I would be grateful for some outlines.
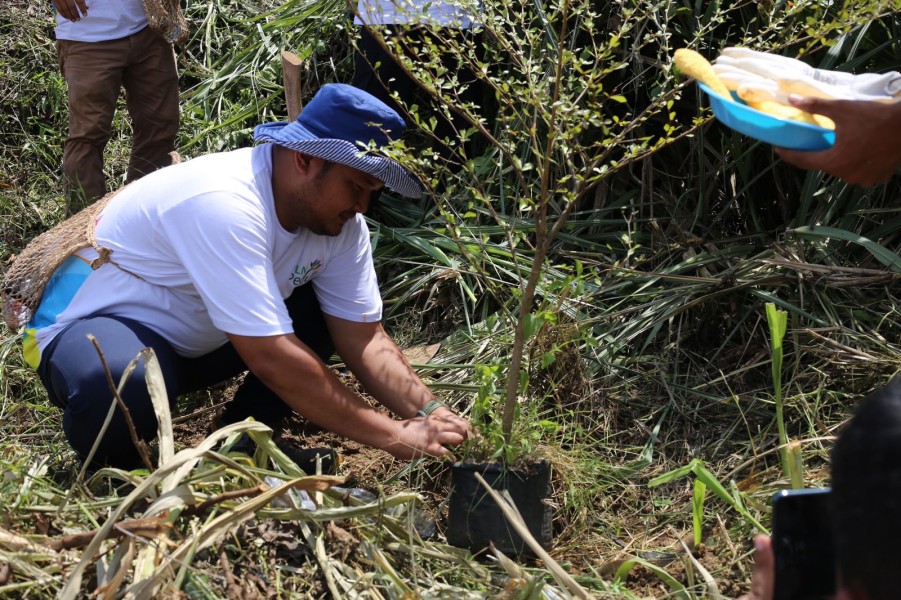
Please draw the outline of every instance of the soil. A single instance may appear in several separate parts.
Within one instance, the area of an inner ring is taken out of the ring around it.
[[[339,457],[338,475],[348,477],[347,486],[359,487],[377,493],[390,493],[410,488],[401,481],[393,485],[384,483],[394,479],[395,474],[406,466],[407,462],[397,460],[388,453],[326,431],[298,415],[293,415],[282,431],[277,433],[277,438],[300,447],[325,447],[335,449]],[[214,429],[214,421],[234,394],[241,381],[240,377],[185,400],[186,408],[174,418],[175,442],[183,447],[195,446],[206,438]],[[383,412],[387,412],[366,395],[352,376],[337,367],[332,370],[346,385]],[[424,489],[416,488],[426,495],[443,497],[446,483],[436,485],[426,485]],[[435,472],[442,471],[439,464]]]
[[[441,535],[446,521],[446,501],[450,476],[446,465],[438,461],[428,464],[414,481],[396,475],[409,463],[396,460],[390,454],[327,432],[295,414],[279,437],[302,447],[331,447],[339,453],[338,475],[348,477],[348,486],[359,487],[377,493],[390,493],[413,488],[425,497],[427,511],[435,517]],[[688,559],[676,533],[650,535],[645,539],[626,544],[600,527],[586,531],[584,523],[569,522],[578,516],[557,515],[553,526],[557,536],[550,555],[574,574],[599,572],[611,580],[624,561],[636,555],[661,566],[672,576],[685,585],[689,585],[684,564]],[[214,420],[242,381],[238,378],[184,400],[184,409],[178,412],[175,421],[176,442],[184,447],[195,446],[211,433]],[[733,548],[727,534],[712,533],[706,539],[721,547],[709,548],[703,545],[692,553],[712,575],[724,597],[734,598],[747,591],[747,586],[734,583],[749,580],[747,553],[750,548],[750,541],[742,548]],[[273,559],[290,559],[291,564],[297,564],[303,549],[296,546],[297,536],[286,523],[267,521],[246,526],[238,537],[247,540],[272,538],[267,551]],[[645,567],[638,565],[630,570],[625,582],[626,588],[640,597],[662,597],[671,593],[659,577]],[[346,555],[354,551],[358,541],[344,530],[329,532],[330,550]],[[241,590],[233,580],[231,592],[234,598],[255,598],[266,589],[263,583],[250,577]],[[351,376],[336,367],[335,372],[347,386],[369,400]],[[638,499],[633,497],[614,500],[607,509],[619,512]],[[233,568],[238,576],[253,576],[252,565],[235,564]],[[555,472],[554,495],[563,493],[566,488],[559,479],[561,475]],[[642,525],[636,524],[630,531],[642,531]],[[691,571],[698,580],[697,568]],[[551,504],[560,504],[552,497]]]

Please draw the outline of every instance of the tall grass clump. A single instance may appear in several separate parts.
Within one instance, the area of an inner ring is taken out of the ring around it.
[[[743,344],[777,285],[788,293],[780,305],[807,319],[814,315],[794,302],[786,272],[765,261],[810,235],[806,229],[786,226],[840,214],[824,198],[811,205],[811,198],[836,194],[838,202],[872,202],[877,216],[890,193],[884,188],[861,194],[815,174],[802,175],[776,163],[770,150],[710,123],[697,108],[698,92],[675,81],[669,66],[673,48],[692,44],[711,57],[728,44],[822,55],[819,66],[881,70],[890,65],[896,15],[855,30],[856,20],[883,13],[878,2],[828,10],[815,3],[795,3],[764,11],[746,6],[709,7],[698,13],[667,3],[651,6],[565,2],[550,5],[494,2],[470,7],[484,25],[477,37],[435,34],[430,44],[411,47],[409,40],[386,31],[382,41],[432,96],[432,105],[408,105],[408,116],[427,137],[435,131],[429,111],[463,116],[466,124],[453,139],[411,140],[416,154],[404,157],[429,182],[440,213],[426,213],[426,224],[401,240],[420,261],[421,277],[398,279],[395,289],[406,297],[435,297],[440,287],[457,298],[452,304],[470,326],[490,315],[501,320],[498,353],[509,370],[503,378],[506,409],[498,417],[508,444],[517,399],[527,392],[529,376],[554,364],[559,345],[534,355],[531,351],[542,335],[574,321],[572,344],[582,349],[578,365],[588,364],[595,375],[623,374],[622,365],[666,347],[668,336],[689,342],[689,353],[710,344],[714,360],[732,343]],[[457,77],[465,65],[487,92],[481,104],[463,101],[468,83]],[[442,143],[454,149],[459,167],[451,172],[433,167],[445,157],[433,148]],[[723,300],[736,307],[725,321],[711,321],[703,315],[721,310]],[[834,33],[836,45],[811,43]],[[447,66],[446,56],[457,56],[457,69]]]
[[[889,3],[712,5],[696,9],[668,2],[646,5],[563,2],[549,5],[499,2],[475,8],[484,26],[479,37],[434,34],[431,43],[419,47],[385,30],[382,42],[432,95],[430,103],[409,104],[406,115],[429,140],[410,137],[411,152],[398,154],[429,183],[438,211],[385,202],[391,225],[375,223],[386,287],[402,301],[388,305],[391,318],[444,305],[466,328],[447,340],[449,370],[433,372],[451,387],[467,380],[461,361],[479,374],[479,395],[460,397],[459,409],[471,412],[495,448],[492,456],[510,456],[511,448],[531,455],[539,438],[544,444],[594,448],[595,459],[576,468],[597,469],[603,456],[617,455],[622,468],[606,464],[607,477],[630,476],[643,464],[648,476],[679,465],[725,461],[716,469],[741,510],[728,526],[727,543],[750,538],[772,489],[786,481],[769,469],[778,465],[779,430],[795,441],[785,461],[800,466],[802,449],[813,462],[806,485],[824,484],[823,467],[831,435],[843,414],[841,405],[901,369],[896,259],[899,251],[898,181],[864,191],[815,172],[801,172],[779,161],[770,148],[713,123],[698,91],[675,80],[669,65],[674,48],[692,46],[712,59],[723,46],[737,45],[801,56],[820,68],[876,72],[899,68],[898,15]],[[777,428],[771,403],[773,384],[765,305],[785,311],[790,339],[782,402],[798,415]],[[482,103],[463,101],[465,83],[446,56],[469,68],[488,92]],[[467,124],[452,139],[437,140],[430,112],[461,115]],[[441,141],[456,151],[457,170],[436,169]],[[557,526],[584,533],[565,512]],[[696,523],[711,505],[696,501]],[[643,498],[653,506],[662,501],[660,490]],[[395,270],[389,265],[400,255],[407,268]]]
[[[255,2],[239,2],[235,0],[212,0],[207,2],[189,4],[185,15],[191,22],[192,35],[181,52],[182,70],[182,130],[178,149],[188,156],[232,149],[250,144],[253,127],[262,122],[286,119],[286,115],[280,57],[281,50],[289,50],[306,60],[302,81],[304,98],[310,98],[324,82],[348,80],[351,66],[346,27],[350,24],[346,4],[338,0],[259,0]]]

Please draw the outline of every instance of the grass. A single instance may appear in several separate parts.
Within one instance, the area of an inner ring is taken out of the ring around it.
[[[860,29],[852,26],[879,3],[860,3],[825,13],[813,3],[797,2],[788,9],[737,3],[723,8],[663,2],[651,7],[612,4],[595,21],[615,28],[619,10],[632,16],[611,61],[623,66],[603,80],[622,95],[612,113],[624,120],[660,93],[673,93],[672,117],[640,124],[634,138],[661,135],[665,123],[679,128],[670,141],[602,178],[576,204],[552,245],[537,291],[543,322],[532,337],[524,368],[530,382],[526,416],[555,424],[529,443],[554,462],[555,544],[550,556],[596,597],[713,597],[713,585],[726,598],[748,589],[753,522],[768,527],[768,497],[789,485],[780,461],[766,303],[788,313],[782,360],[782,407],[787,437],[800,446],[806,486],[828,484],[828,451],[858,398],[901,370],[899,181],[865,191],[784,165],[766,148],[707,121],[694,87],[677,88],[665,69],[672,48],[693,43],[709,54],[728,42],[807,51],[818,65],[876,71],[899,68],[899,16],[891,13]],[[156,597],[218,598],[241,590],[250,597],[533,597],[569,594],[543,563],[480,562],[442,543],[441,527],[447,483],[444,465],[428,460],[411,466],[382,461],[378,504],[365,506],[327,490],[315,517],[289,507],[265,506],[265,477],[288,481],[297,473],[282,457],[193,456],[181,436],[165,464],[187,468],[166,481],[165,468],[133,473],[102,471],[85,482],[61,432],[59,412],[50,406],[35,375],[22,365],[14,333],[4,331],[0,354],[0,595],[39,599],[111,583],[109,591],[158,587]],[[413,204],[386,194],[371,224],[388,325],[406,347],[440,341],[442,349],[420,372],[446,401],[468,414],[481,384],[478,369],[507,366],[512,331],[503,317],[517,308],[516,288],[532,262],[535,219],[510,195],[486,186],[491,203],[477,204],[463,192]],[[178,148],[186,157],[248,144],[251,126],[284,113],[277,58],[282,47],[308,56],[305,98],[324,81],[349,81],[349,23],[343,2],[239,2],[219,1],[189,4],[192,37],[180,53],[183,123]],[[65,87],[56,71],[49,10],[14,2],[0,9],[5,48],[0,79],[0,242],[4,259],[63,216],[59,165],[66,124]],[[111,181],[121,181],[129,145],[128,120],[120,117],[108,152]],[[50,546],[105,526],[94,545],[58,550]],[[480,167],[500,183],[509,164],[489,153]],[[138,533],[114,534],[114,522],[151,518]],[[438,535],[422,540],[423,515],[438,517]],[[208,397],[181,400],[182,412],[209,407]],[[254,434],[271,455],[274,450],[263,431]],[[306,477],[298,485],[326,485]]]

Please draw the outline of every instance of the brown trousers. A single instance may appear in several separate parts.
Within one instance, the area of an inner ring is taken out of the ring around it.
[[[132,121],[133,141],[126,183],[171,163],[170,152],[174,151],[179,121],[178,75],[172,46],[148,27],[128,37],[102,42],[81,42],[60,39],[56,43],[59,66],[68,86],[69,130],[63,157],[63,166],[70,214],[106,193],[106,185],[103,167],[103,151],[112,134],[112,123],[120,88],[124,87],[127,110]]]

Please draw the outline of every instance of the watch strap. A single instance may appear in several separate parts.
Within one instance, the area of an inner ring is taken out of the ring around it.
[[[421,417],[426,417],[432,413],[439,408],[443,407],[447,408],[446,404],[439,400],[432,400],[416,412],[416,416]]]

